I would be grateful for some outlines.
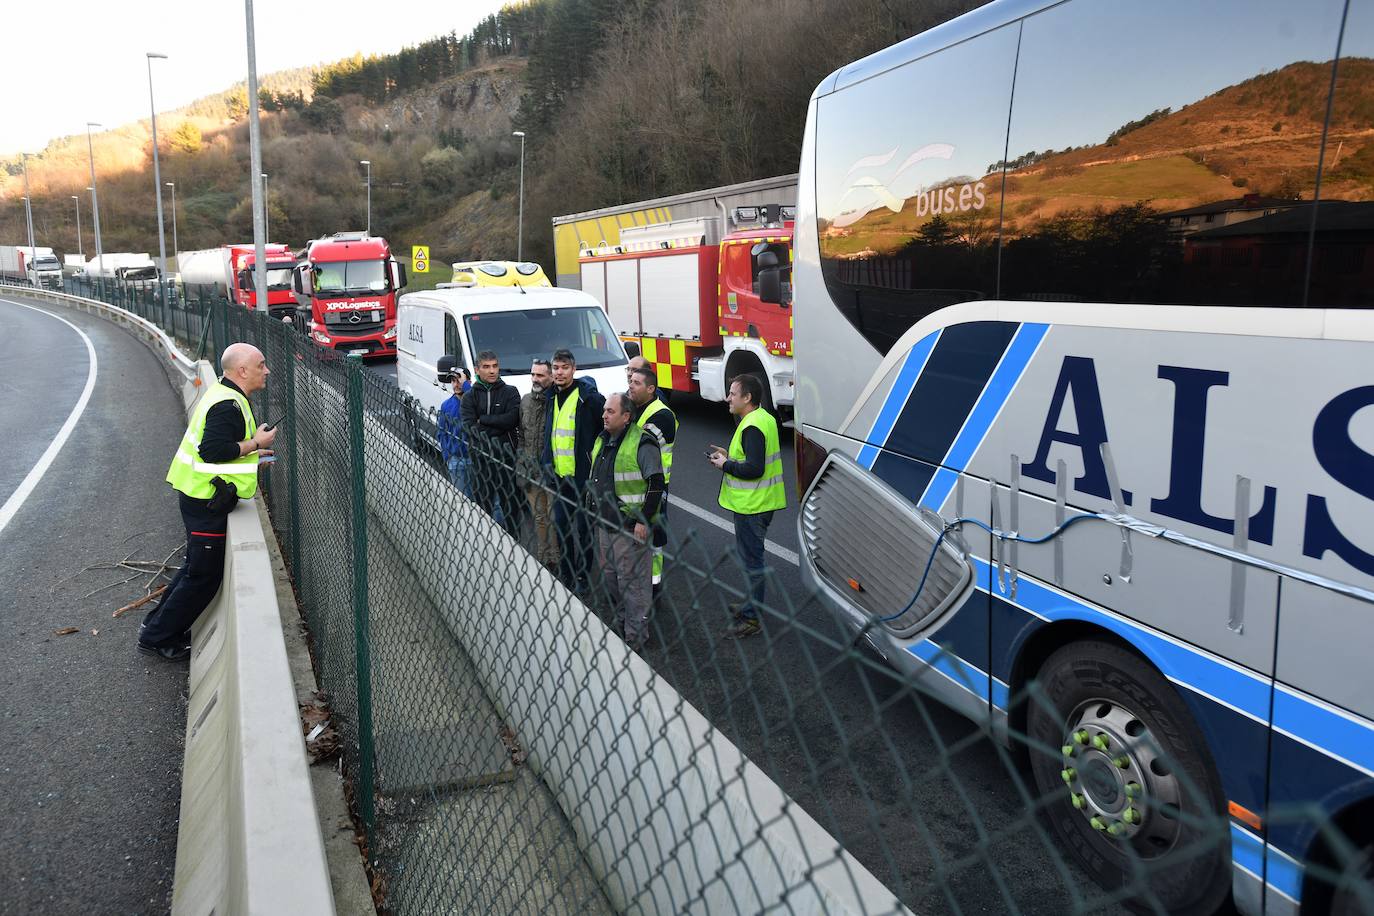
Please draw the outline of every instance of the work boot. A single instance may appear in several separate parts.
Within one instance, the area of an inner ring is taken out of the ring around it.
[[[182,661],[188,658],[191,651],[190,643],[159,647],[137,642],[137,649],[140,653],[152,657],[157,657],[170,661]]]

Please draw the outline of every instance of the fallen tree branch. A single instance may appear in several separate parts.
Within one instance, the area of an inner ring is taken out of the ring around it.
[[[142,598],[136,600],[119,608],[112,613],[112,617],[117,618],[121,617],[124,613],[141,607],[165,592],[168,586],[163,585],[150,592]]]

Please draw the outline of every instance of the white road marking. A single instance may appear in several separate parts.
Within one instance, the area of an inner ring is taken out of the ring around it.
[[[672,496],[670,490],[669,503],[669,512],[680,509],[717,527],[734,535],[734,525],[711,512],[679,498]],[[765,541],[765,550],[790,563],[794,566],[799,566],[799,557],[797,553],[770,541]]]
[[[94,389],[97,376],[97,357],[92,342],[85,332],[64,318],[40,308],[8,300],[0,300],[5,303],[33,310],[66,324],[81,337],[87,349],[89,360],[88,374],[85,386],[77,402],[67,419],[40,458],[14,492],[0,508],[0,533],[4,530],[36,487],[73,431],[89,400]]]

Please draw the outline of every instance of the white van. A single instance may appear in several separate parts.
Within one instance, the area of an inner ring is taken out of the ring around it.
[[[578,377],[591,376],[603,394],[625,390],[627,356],[599,302],[582,291],[558,288],[473,287],[440,289],[404,294],[398,303],[397,382],[402,391],[414,398],[422,411],[436,410],[451,393],[451,385],[439,375],[438,362],[447,355],[456,358],[455,366],[468,368],[475,377],[476,355],[483,350],[495,350],[500,360],[502,378],[524,394],[531,389],[530,369],[533,358],[549,359],[555,349],[567,348],[575,355]]]

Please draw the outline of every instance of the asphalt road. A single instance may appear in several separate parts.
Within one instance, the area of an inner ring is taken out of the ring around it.
[[[789,507],[776,515],[769,533],[769,602],[775,609],[764,618],[764,634],[742,642],[723,638],[729,603],[740,600],[745,578],[730,554],[734,539],[727,514],[716,504],[720,478],[702,454],[708,444],[728,445],[734,426],[725,406],[674,393],[671,403],[679,421],[669,515],[676,559],[654,613],[648,661],[914,911],[920,913],[1062,913],[1097,895],[1091,880],[1066,864],[1033,819],[1022,791],[1030,792],[1029,769],[990,742],[973,723],[899,681],[874,654],[851,648],[830,616],[805,591],[797,564],[796,496],[792,436],[784,427],[782,446]],[[394,366],[382,363],[369,368],[394,379]]]
[[[139,582],[116,585],[131,572],[89,568],[131,558],[162,561],[184,539],[174,501],[162,477],[185,424],[180,401],[169,385],[162,361],[130,334],[96,317],[35,301],[41,312],[18,304],[26,300],[8,294],[0,297],[0,425],[8,432],[0,470],[0,775],[0,914],[158,913],[169,909],[174,867],[185,721],[187,666],[146,659],[133,649],[141,611],[112,620],[111,611],[145,593]],[[79,628],[70,635],[55,635],[66,626]]]

